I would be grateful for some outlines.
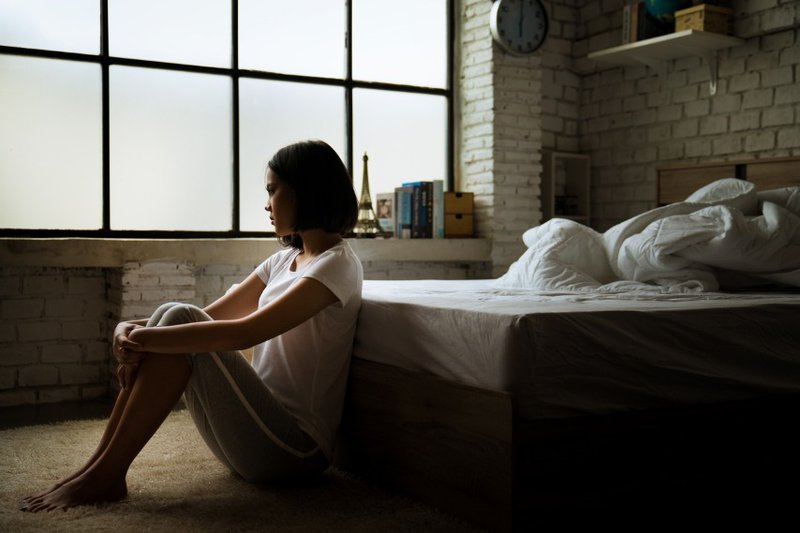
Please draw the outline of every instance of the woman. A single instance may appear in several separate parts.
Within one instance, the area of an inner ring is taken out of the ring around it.
[[[362,266],[342,235],[351,230],[357,219],[357,203],[349,174],[336,152],[321,140],[293,144],[278,151],[268,164],[266,210],[278,236],[289,248],[273,255],[230,292],[202,310],[191,305],[171,303],[161,306],[150,319],[119,323],[114,333],[113,349],[119,361],[118,376],[122,387],[99,447],[83,468],[43,493],[24,499],[23,510],[35,512],[122,499],[127,495],[126,476],[130,464],[165,419],[182,393],[201,435],[219,460],[244,478],[252,482],[297,480],[320,474],[331,461],[333,435],[341,415],[354,331],[361,298]],[[251,366],[237,350],[256,345]]]

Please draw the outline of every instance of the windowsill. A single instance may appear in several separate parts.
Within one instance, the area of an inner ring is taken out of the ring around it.
[[[198,264],[256,264],[283,247],[273,238],[245,239],[147,239],[35,238],[0,238],[0,266],[105,267],[119,267],[126,263],[159,260],[175,260]],[[470,261],[490,261],[491,241],[484,239],[348,239],[351,245],[358,256],[364,261],[414,261],[437,262]]]

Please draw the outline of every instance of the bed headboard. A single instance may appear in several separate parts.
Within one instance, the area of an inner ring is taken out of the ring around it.
[[[759,191],[791,186],[800,186],[800,157],[783,157],[781,158],[721,162],[663,167],[657,167],[657,197],[658,205],[663,205],[684,200],[692,193],[704,185],[723,178],[737,178],[753,182]]]

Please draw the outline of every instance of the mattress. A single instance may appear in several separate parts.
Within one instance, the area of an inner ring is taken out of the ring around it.
[[[743,399],[771,393],[793,393],[800,390],[800,293],[609,294],[542,292],[501,289],[491,280],[418,280],[410,281],[364,281],[362,306],[354,346],[354,357],[396,366],[479,387],[513,393],[520,415],[525,418],[547,418]]]

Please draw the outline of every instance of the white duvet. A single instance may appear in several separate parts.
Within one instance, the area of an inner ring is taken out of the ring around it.
[[[756,193],[753,183],[735,179],[723,179],[715,182],[697,191],[686,200],[649,211],[625,221],[603,233],[567,219],[553,219],[524,233],[523,240],[528,249],[495,283],[496,287],[530,289],[546,291],[589,291],[694,292],[719,290],[721,278],[727,288],[746,283],[751,284],[756,279],[800,287],[800,186]]]

